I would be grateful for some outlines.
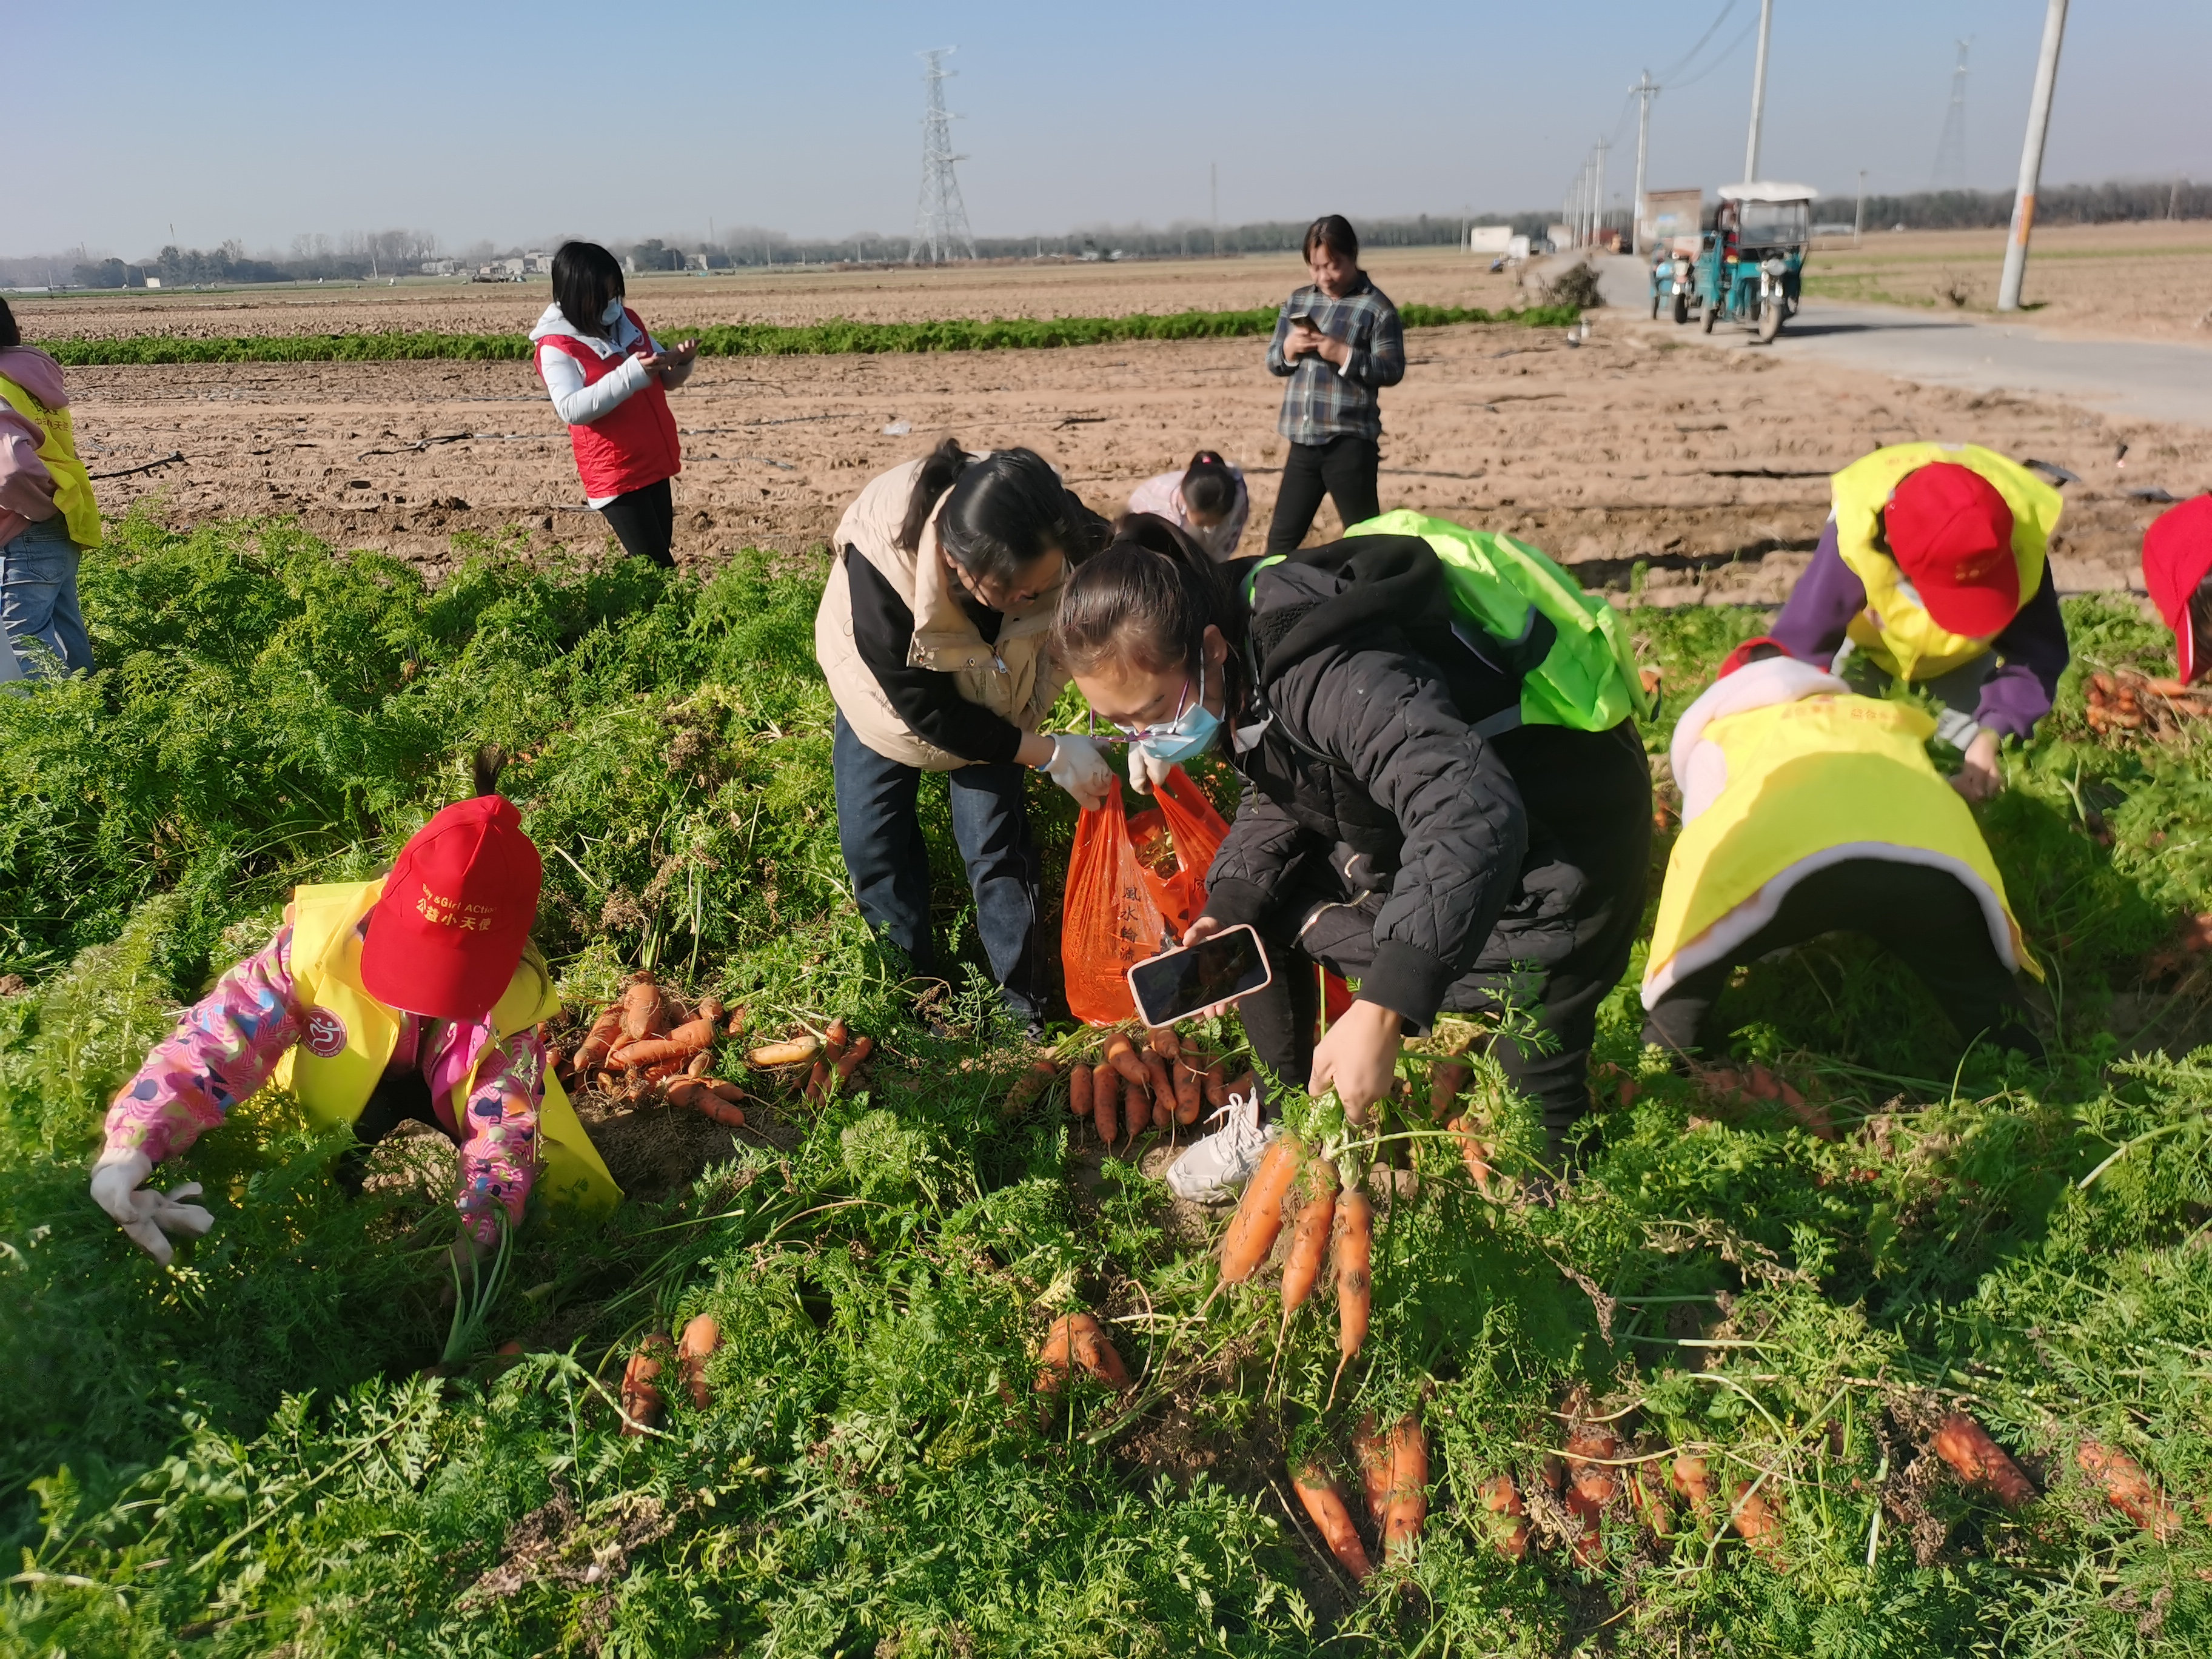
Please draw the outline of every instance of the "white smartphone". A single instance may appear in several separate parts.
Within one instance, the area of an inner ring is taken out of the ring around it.
[[[1267,987],[1272,981],[1272,969],[1255,928],[1243,924],[1212,935],[1191,946],[1175,949],[1132,965],[1127,975],[1139,1018],[1150,1027],[1167,1026],[1216,1005],[1236,1000]]]

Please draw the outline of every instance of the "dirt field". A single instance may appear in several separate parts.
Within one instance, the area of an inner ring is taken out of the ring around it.
[[[1919,437],[1970,440],[2078,472],[2058,549],[2059,582],[2067,591],[2133,586],[2140,532],[2158,508],[2119,495],[2123,487],[2161,483],[2178,495],[2212,483],[2212,433],[2112,421],[2100,415],[1669,342],[1599,313],[1588,343],[1571,346],[1562,331],[1480,325],[1413,332],[1407,381],[1385,397],[1384,500],[1524,534],[1600,582],[1620,587],[1643,560],[1653,594],[1680,601],[1779,598],[1818,536],[1830,471],[1875,444]],[[1116,510],[1137,480],[1214,444],[1248,468],[1256,501],[1252,544],[1263,538],[1284,447],[1273,430],[1279,392],[1252,339],[981,354],[705,361],[674,400],[687,461],[677,487],[678,556],[708,560],[748,544],[798,550],[827,538],[844,504],[871,474],[954,432],[969,443],[1037,447],[1099,511]],[[520,531],[532,547],[604,545],[598,519],[583,510],[568,443],[527,365],[434,362],[138,368],[73,371],[80,442],[96,473],[183,450],[185,464],[100,484],[111,511],[138,501],[179,526],[229,514],[292,514],[339,545],[391,550],[434,567],[450,562],[453,533]],[[2130,444],[2127,470],[2113,466],[2118,442]]]

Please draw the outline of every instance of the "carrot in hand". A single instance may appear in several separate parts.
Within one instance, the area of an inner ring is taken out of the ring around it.
[[[1279,1134],[1267,1146],[1243,1194],[1222,1243],[1221,1284],[1245,1282],[1267,1256],[1281,1228],[1283,1203],[1305,1155],[1304,1147],[1286,1134]]]
[[[1390,1485],[1382,1522],[1385,1554],[1411,1555],[1415,1547],[1427,1513],[1428,1457],[1425,1442],[1416,1414],[1408,1412],[1395,1426],[1390,1436]]]
[[[1308,1299],[1317,1281],[1330,1236],[1335,1206],[1334,1183],[1325,1178],[1312,1184],[1319,1189],[1300,1206],[1280,1286],[1283,1310],[1279,1346],[1294,1313]]]
[[[1431,1106],[1432,1121],[1443,1123],[1453,1115],[1453,1105],[1473,1076],[1474,1067],[1463,1060],[1448,1059],[1437,1061],[1431,1071]]]
[[[702,1314],[686,1323],[677,1347],[678,1370],[697,1408],[705,1410],[711,1402],[711,1393],[706,1374],[707,1358],[722,1343],[719,1323],[710,1316]]]
[[[1367,1334],[1371,1309],[1371,1278],[1372,1206],[1364,1192],[1352,1188],[1343,1193],[1336,1206],[1332,1252],[1339,1308],[1340,1361],[1333,1377],[1329,1400],[1331,1405],[1344,1369],[1360,1349]]]
[[[1967,1487],[1986,1492],[2008,1510],[2020,1509],[2035,1499],[2035,1491],[2013,1459],[1992,1439],[1972,1415],[1955,1412],[1945,1419],[1934,1437],[1933,1448]]]
[[[1301,1466],[1293,1474],[1293,1485],[1311,1521],[1334,1559],[1356,1578],[1364,1579],[1373,1570],[1344,1498],[1334,1480],[1316,1464],[1310,1463]]]

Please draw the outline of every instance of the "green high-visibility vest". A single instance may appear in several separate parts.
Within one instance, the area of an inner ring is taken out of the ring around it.
[[[1510,653],[1522,652],[1521,723],[1607,731],[1631,715],[1651,719],[1653,702],[1644,690],[1620,618],[1604,598],[1586,592],[1567,573],[1538,549],[1508,535],[1478,530],[1401,508],[1354,525],[1345,535],[1415,535],[1427,541],[1443,563],[1455,611]],[[1527,647],[1541,647],[1547,632],[1553,636],[1540,658]]]

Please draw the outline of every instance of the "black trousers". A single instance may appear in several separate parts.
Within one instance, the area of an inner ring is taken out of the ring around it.
[[[1599,1005],[1624,975],[1641,922],[1650,871],[1650,772],[1632,721],[1603,732],[1580,732],[1556,727],[1526,728],[1500,738],[1530,815],[1533,841],[1516,896],[1486,938],[1472,941],[1441,1006],[1445,1013],[1498,1015],[1511,1009],[1529,1018],[1536,1030],[1525,1041],[1501,1034],[1492,1049],[1516,1089],[1539,1108],[1555,1161],[1569,1129],[1589,1110],[1588,1073]],[[1350,893],[1327,861],[1316,857],[1293,872],[1275,906],[1257,924],[1276,974],[1272,985],[1238,1004],[1246,1032],[1262,1061],[1287,1079],[1302,1083],[1309,1073],[1318,997],[1315,963],[1350,979],[1361,978],[1375,960],[1374,926],[1385,899]]]
[[[1341,434],[1320,446],[1291,443],[1267,536],[1267,554],[1295,552],[1310,528],[1325,493],[1334,501],[1344,527],[1378,515],[1379,445],[1375,439]]]
[[[1712,1011],[1735,967],[1832,932],[1856,932],[1871,936],[1913,970],[1966,1042],[1985,1036],[1998,1045],[2039,1056],[2043,1044],[2022,1020],[2027,1007],[2014,978],[1997,956],[1981,905],[1966,885],[1945,871],[1881,859],[1850,860],[1808,875],[1785,896],[1773,920],[1720,961],[1682,977],[1647,1014],[1642,1039],[1686,1055],[1708,1049],[1717,1034],[1711,1030]]]
[[[352,1127],[356,1144],[340,1154],[334,1169],[335,1179],[350,1196],[358,1196],[363,1187],[370,1152],[405,1121],[425,1122],[446,1133],[435,1113],[428,1083],[417,1068],[403,1071],[388,1071],[379,1082]]]
[[[665,480],[613,498],[599,510],[628,555],[643,558],[664,568],[672,568],[673,506],[671,483]]]

